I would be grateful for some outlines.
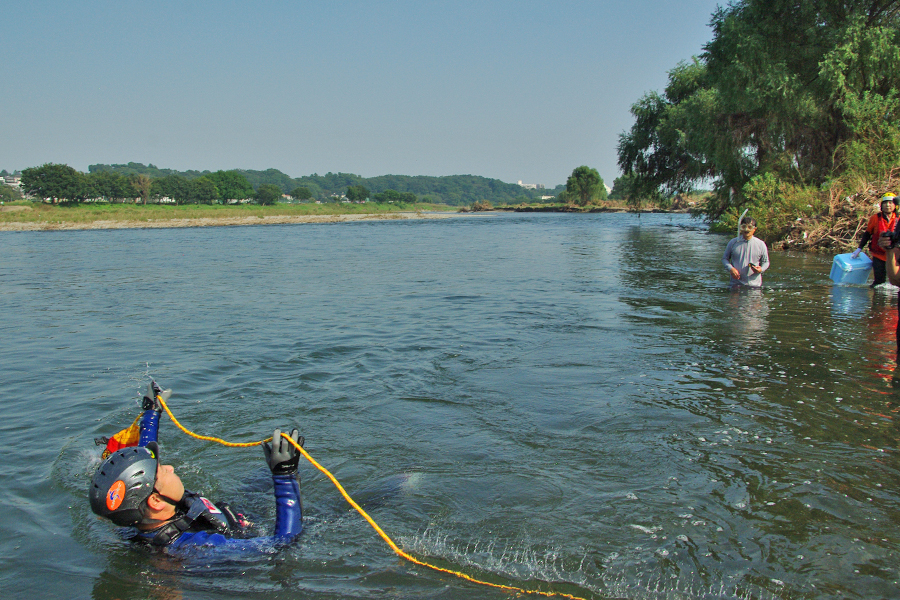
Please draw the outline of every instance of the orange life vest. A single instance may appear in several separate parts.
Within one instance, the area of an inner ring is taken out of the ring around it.
[[[879,212],[870,218],[866,231],[872,237],[869,247],[871,253],[874,258],[878,258],[884,262],[886,259],[886,250],[877,244],[883,232],[893,232],[897,219],[897,214],[892,214],[889,220],[884,218],[883,214]]]

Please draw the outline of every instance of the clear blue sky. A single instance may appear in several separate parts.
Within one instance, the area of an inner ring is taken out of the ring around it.
[[[629,108],[644,92],[663,89],[669,69],[697,54],[711,37],[709,21],[717,0],[544,1],[314,0],[240,2],[225,0],[135,2],[64,0],[14,0],[4,3],[0,24],[0,59],[4,80],[0,103],[0,169],[15,170],[55,161],[86,171],[89,164],[137,162],[181,170],[278,169],[291,176],[341,171],[369,177],[386,174],[423,175],[473,174],[514,182],[560,184],[580,164],[596,167],[609,186],[618,174],[615,149],[619,134],[632,126]]]

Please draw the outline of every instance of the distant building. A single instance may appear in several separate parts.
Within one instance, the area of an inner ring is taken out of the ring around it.
[[[519,180],[518,183],[519,186],[525,189],[545,189],[545,185],[543,184],[523,184],[522,180]]]
[[[3,183],[12,187],[21,188],[21,177],[16,175],[12,175],[8,176],[1,177]]]

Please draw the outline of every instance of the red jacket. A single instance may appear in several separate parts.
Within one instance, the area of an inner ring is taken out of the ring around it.
[[[869,248],[873,258],[877,258],[883,261],[886,260],[886,250],[877,244],[883,232],[893,232],[897,219],[897,215],[892,213],[891,217],[888,221],[880,211],[870,218],[861,242],[859,247],[863,247],[870,238]]]

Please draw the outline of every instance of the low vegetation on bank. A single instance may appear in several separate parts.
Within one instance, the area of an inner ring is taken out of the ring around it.
[[[689,194],[678,194],[668,199],[658,195],[650,199],[643,199],[639,203],[635,198],[617,194],[615,186],[613,194],[603,195],[602,199],[596,198],[582,204],[570,201],[572,197],[568,196],[569,201],[555,202],[502,204],[494,206],[485,201],[473,203],[470,207],[461,207],[460,212],[501,211],[534,212],[596,213],[601,212],[679,212],[699,215],[711,192],[705,191]],[[620,184],[620,178],[615,183]]]

